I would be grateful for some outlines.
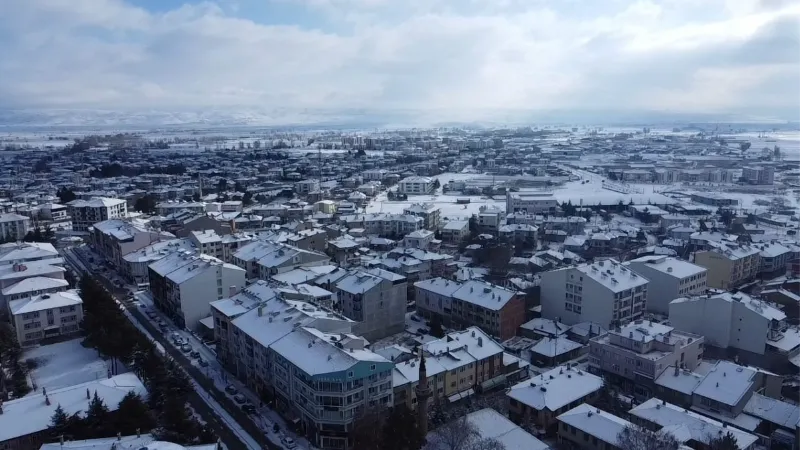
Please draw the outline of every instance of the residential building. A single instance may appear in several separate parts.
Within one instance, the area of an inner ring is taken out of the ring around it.
[[[275,400],[275,409],[289,421],[295,423],[316,447],[326,449],[349,448],[353,445],[348,435],[352,428],[354,419],[369,406],[392,406],[392,363],[383,357],[367,349],[367,341],[351,333],[352,321],[332,311],[302,302],[273,297],[240,314],[230,321],[234,342],[232,346],[237,376],[263,398]],[[227,307],[239,308],[236,302],[227,302]]]
[[[465,220],[450,220],[442,228],[441,232],[442,240],[447,243],[454,244],[459,244],[468,238],[470,234],[469,221]]]
[[[507,450],[517,449],[534,450],[550,450],[549,446],[509,420],[500,413],[489,407],[467,414],[464,419],[475,431],[481,439],[490,440],[497,443]],[[438,442],[452,442],[450,437],[442,437],[440,441],[435,430],[428,434],[427,442],[432,443],[435,449]]]
[[[223,235],[221,239],[222,253],[221,259],[227,263],[233,263],[233,256],[240,248],[255,239],[250,234],[242,233],[235,233],[233,234],[229,234]]]
[[[244,287],[245,283],[245,269],[225,263],[214,257],[189,251],[176,251],[149,265],[149,283],[155,306],[161,310],[181,328],[193,330],[198,327],[200,320],[210,316],[210,302],[224,298]]]
[[[32,278],[43,278],[59,280],[64,280],[64,274],[66,268],[46,260],[0,265],[0,290],[5,291],[15,286],[27,286],[18,284],[23,281]],[[4,294],[0,299],[0,307],[5,312],[7,305]]]
[[[407,195],[424,195],[433,193],[434,191],[435,182],[433,178],[416,176],[411,176],[403,179],[399,182],[398,191],[399,193]]]
[[[121,270],[123,265],[123,257],[128,254],[142,249],[158,241],[175,238],[170,234],[148,229],[140,225],[121,219],[111,219],[95,223],[89,230],[91,247],[116,269]]]
[[[510,419],[521,426],[533,428],[542,433],[551,431],[557,426],[557,417],[583,403],[592,403],[597,399],[604,384],[602,378],[582,370],[567,365],[555,368],[512,386],[505,394],[509,399],[508,415]]]
[[[339,307],[343,315],[355,321],[354,332],[372,341],[397,333],[405,329],[405,324],[407,281],[405,277],[392,272],[376,268],[365,270],[354,270],[335,284]]]
[[[618,437],[623,430],[632,425],[629,421],[594,407],[586,403],[582,403],[557,417],[558,423],[558,438],[560,443],[568,448],[584,450],[621,450]]]
[[[652,398],[628,411],[631,422],[650,430],[668,432],[677,438],[679,442],[693,448],[707,448],[713,438],[729,433],[732,433],[736,441],[737,449],[742,450],[754,450],[759,439],[756,435],[743,431],[738,428],[693,412],[656,398]]]
[[[766,367],[783,367],[788,359],[800,353],[800,332],[795,328],[790,328],[786,321],[786,316],[782,311],[771,305],[742,293],[722,292],[711,294],[677,299],[670,303],[669,322],[677,329],[705,336],[705,345],[712,355],[722,356],[726,354],[727,349],[733,349],[741,361]]]
[[[8,302],[15,300],[37,296],[43,294],[50,294],[67,290],[69,287],[69,283],[63,279],[43,277],[36,276],[23,279],[5,288],[0,291],[0,307],[4,312]]]
[[[670,326],[649,321],[638,320],[625,326],[612,329],[607,333],[589,340],[589,371],[610,378],[629,392],[638,397],[649,397],[654,386],[654,381],[666,370],[676,366],[693,371],[702,360],[704,337],[699,335],[677,330]]]
[[[82,300],[76,290],[70,290],[61,292],[47,293],[21,299],[9,301],[8,306],[12,324],[15,330],[17,339],[21,346],[28,347],[33,345],[44,339],[73,335],[79,332],[79,325],[83,317]]]
[[[73,231],[86,232],[96,223],[111,219],[119,219],[127,217],[127,201],[120,199],[101,197],[96,197],[89,200],[74,200],[68,203],[68,211],[71,218]]]
[[[31,262],[35,261],[51,263],[57,265],[63,264],[63,259],[53,245],[49,243],[29,242],[17,242],[15,243],[9,243],[0,245],[0,266],[5,265],[10,265]]]
[[[138,434],[140,435],[123,436],[119,436],[104,438],[72,441],[68,440],[61,442],[43,444],[38,450],[140,450],[144,448],[156,449],[167,448],[173,450],[223,450],[222,444],[218,442],[202,445],[195,445],[185,446],[169,442],[158,440],[150,434]]]
[[[408,234],[404,237],[403,242],[404,247],[411,248],[416,248],[425,250],[429,247],[434,238],[434,232],[424,229],[422,230],[418,230]]]
[[[415,297],[418,314],[430,320],[437,315],[446,326],[477,326],[501,340],[509,339],[515,335],[518,328],[525,320],[525,302],[523,293],[513,291],[481,281],[473,280],[462,283],[441,278],[435,278],[415,283]]]
[[[513,243],[519,245],[535,248],[537,240],[538,227],[526,224],[511,224],[500,226],[498,230],[499,236],[503,241]]]
[[[703,251],[699,251],[694,254],[694,263],[707,269],[707,283],[708,287],[726,290],[730,290],[750,281],[754,280],[760,268],[760,247],[727,243],[722,244],[709,242],[711,249]]]
[[[423,218],[423,228],[427,230],[434,231],[440,229],[441,217],[440,209],[433,204],[427,203],[417,203],[403,209],[403,214],[417,216]]]
[[[558,206],[558,202],[552,193],[536,193],[530,192],[522,193],[509,191],[506,195],[506,213],[513,213],[540,214],[546,213],[553,214]]]
[[[760,258],[759,277],[770,279],[782,275],[787,271],[792,254],[790,247],[774,241],[770,242],[754,244],[755,247],[760,250],[759,254]]]
[[[592,322],[608,328],[613,324],[626,323],[641,317],[645,312],[649,288],[649,280],[612,259],[608,259],[541,273],[541,295],[542,317],[559,321],[569,325],[585,322]]]
[[[479,232],[484,233],[490,233],[494,234],[498,232],[500,226],[501,226],[504,215],[504,212],[495,208],[482,206],[477,215],[477,222],[476,224]]]
[[[35,392],[20,398],[5,402],[0,402],[0,447],[4,450],[30,450],[37,449],[51,438],[49,427],[53,413],[60,406],[69,417],[75,414],[84,418],[88,403],[95,392],[112,413],[116,410],[120,401],[131,391],[146,399],[147,392],[141,381],[131,372],[68,387],[50,390],[45,393]]]
[[[0,215],[0,238],[7,240],[22,240],[31,229],[31,223],[29,217],[14,213],[4,213]]]
[[[297,193],[301,195],[306,195],[313,192],[316,192],[320,190],[320,185],[318,180],[309,179],[296,182],[294,186]]]
[[[677,258],[660,255],[640,257],[625,263],[630,269],[649,280],[649,292],[645,310],[665,315],[669,313],[669,303],[676,298],[700,294],[705,292],[707,288],[706,281],[707,269],[705,268]]]
[[[747,166],[742,169],[742,179],[747,183],[757,185],[770,185],[774,184],[774,173],[775,171],[774,167],[768,166]]]
[[[200,253],[215,257],[219,259],[223,259],[223,254],[222,237],[213,230],[206,230],[202,231],[191,231],[188,236],[188,239],[193,243]]]
[[[327,264],[330,259],[327,255],[298,248],[290,245],[276,243],[260,240],[255,240],[240,247],[233,255],[233,264],[246,270],[247,280],[267,279],[272,275],[288,271],[300,267],[323,265]]]
[[[195,244],[189,239],[183,239],[174,239],[157,241],[136,251],[130,252],[122,256],[122,264],[119,271],[121,275],[134,284],[149,284],[149,265],[154,262],[163,258],[176,251],[197,251]]]

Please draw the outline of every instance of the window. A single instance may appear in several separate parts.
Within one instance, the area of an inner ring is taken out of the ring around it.
[[[354,374],[353,371],[348,371],[347,373],[347,377],[349,378],[353,378]]]
[[[376,369],[376,365],[374,364],[373,364],[370,366],[370,370],[373,371],[377,370]]]

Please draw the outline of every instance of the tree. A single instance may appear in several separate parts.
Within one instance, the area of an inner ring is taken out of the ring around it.
[[[382,449],[389,450],[416,450],[421,448],[424,442],[424,436],[421,435],[415,414],[404,404],[402,404],[392,408],[389,412],[388,416],[384,422],[382,430]]]
[[[217,191],[219,192],[223,192],[227,190],[228,182],[225,178],[223,178],[218,181],[217,186]]]
[[[736,437],[729,431],[725,434],[720,436],[712,436],[708,443],[708,447],[712,450],[738,450],[738,446]]]
[[[243,196],[242,199],[242,204],[246,206],[252,204],[253,200],[252,199],[253,195],[250,191],[246,191]]]
[[[720,216],[720,220],[728,227],[730,227],[732,222],[735,215],[734,214],[730,209],[726,209],[720,208],[717,212]]]
[[[56,195],[59,197],[60,203],[64,204],[72,201],[77,198],[74,192],[70,189],[64,188],[63,187],[57,191]]]
[[[505,450],[505,446],[500,442],[495,439],[482,437],[477,427],[468,420],[466,416],[463,416],[450,422],[435,430],[424,449],[427,450]]]
[[[201,198],[199,193],[194,193],[192,196],[192,201],[196,202],[200,202]]]
[[[115,413],[115,427],[116,431],[125,435],[131,435],[135,433],[137,429],[142,430],[149,430],[153,428],[154,424],[153,418],[146,404],[139,395],[131,391],[121,400]]]
[[[621,450],[677,450],[679,446],[677,439],[671,433],[653,432],[648,430],[634,425],[628,425],[617,435],[617,447]]]
[[[374,407],[362,410],[361,414],[354,420],[350,436],[353,441],[353,448],[361,450],[382,450],[383,438],[382,432],[385,414],[385,411]]]
[[[434,183],[433,183],[435,191],[436,190],[438,190],[441,186],[440,182],[439,182],[438,178],[436,179],[434,179]]]
[[[430,322],[429,331],[430,335],[439,338],[443,338],[445,334],[440,316],[438,314],[433,316]]]
[[[96,390],[90,402],[86,414],[85,420],[87,431],[91,437],[101,437],[106,436],[109,432],[113,431],[110,427],[109,419],[110,417],[108,408],[99,396]]]
[[[136,200],[134,207],[135,210],[141,212],[151,214],[155,213],[156,209],[156,200],[151,194],[147,194],[142,197]]]
[[[611,172],[608,173],[608,178],[613,181],[618,181],[618,178],[616,174],[617,173]]]

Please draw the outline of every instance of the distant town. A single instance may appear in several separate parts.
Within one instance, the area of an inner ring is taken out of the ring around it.
[[[88,132],[69,130],[0,132],[0,450],[241,450],[245,449],[412,450],[793,450],[800,444],[800,132],[763,125],[695,124],[651,127],[549,126],[383,130],[176,129]]]

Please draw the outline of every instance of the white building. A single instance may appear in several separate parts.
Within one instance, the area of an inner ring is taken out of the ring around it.
[[[308,179],[310,180],[306,180],[298,181],[295,185],[295,190],[298,194],[302,195],[306,195],[312,192],[316,192],[320,190],[320,185],[318,180]]]
[[[218,443],[185,446],[165,441],[161,441],[149,434],[140,434],[142,435],[122,436],[118,436],[105,438],[71,441],[67,440],[63,442],[49,443],[42,445],[38,450],[140,450],[145,448],[152,449],[189,450],[222,450],[223,447]]]
[[[85,232],[96,223],[111,219],[124,218],[127,216],[127,201],[120,199],[100,197],[96,197],[89,200],[75,200],[68,203],[68,210],[71,217],[73,231]]]
[[[223,259],[222,237],[217,234],[215,230],[206,230],[202,231],[191,231],[187,237],[193,242],[199,251],[204,254],[220,259]]]
[[[180,327],[192,330],[196,329],[200,320],[210,315],[210,302],[224,298],[245,286],[245,270],[241,268],[207,255],[199,255],[189,251],[177,251],[149,265],[149,282],[155,305],[176,323]]]
[[[130,221],[118,219],[112,219],[95,223],[90,229],[92,248],[116,269],[121,270],[123,263],[123,256],[149,246],[156,242],[167,239],[174,239],[174,236],[168,233],[152,230]]]
[[[64,280],[64,273],[66,269],[57,263],[47,260],[33,261],[23,263],[19,263],[0,265],[0,290],[7,292],[11,295],[15,291],[14,286],[27,286],[18,284],[27,279],[34,278],[44,278],[60,280]],[[6,309],[5,296],[0,298],[0,308]],[[25,292],[28,288],[23,287],[21,291]]]
[[[176,251],[195,251],[198,249],[191,240],[185,238],[181,239],[163,240],[144,247],[136,251],[125,254],[122,258],[122,263],[120,271],[123,276],[134,284],[145,284],[149,283],[149,265],[167,256]]]
[[[519,212],[524,213],[531,214],[554,213],[559,203],[552,193],[529,193],[507,192],[506,205],[506,212],[510,214]]]
[[[583,322],[592,322],[607,328],[616,323],[626,323],[641,317],[644,313],[647,301],[649,281],[613,259],[609,259],[541,273],[541,294],[542,316],[571,325]]]
[[[707,286],[714,288],[728,290],[755,279],[760,267],[760,248],[753,246],[730,243],[720,243],[708,241],[709,250],[695,252],[694,262],[707,269]]]
[[[669,303],[674,299],[703,293],[707,290],[706,279],[706,268],[673,257],[661,256],[645,256],[626,263],[632,270],[648,279],[650,283],[646,307],[647,311],[667,315],[669,311]]]
[[[0,238],[11,240],[22,240],[31,228],[30,223],[30,218],[14,213],[4,213],[0,215]]]
[[[24,347],[33,345],[43,339],[74,334],[79,331],[79,324],[83,317],[82,300],[75,290],[48,293],[26,298],[10,301],[8,305],[10,316],[20,345]]]
[[[429,177],[412,176],[403,179],[399,183],[398,192],[407,195],[424,195],[434,193],[434,179]]]
[[[63,264],[63,259],[53,245],[49,243],[43,243],[33,242],[29,243],[23,242],[9,243],[0,245],[0,265],[4,265],[24,263],[36,261],[45,262],[59,265]]]
[[[5,288],[0,291],[0,307],[4,310],[9,301],[32,297],[43,294],[49,294],[64,291],[69,288],[69,284],[65,279],[42,277],[37,276],[23,279]]]
[[[677,329],[704,335],[706,344],[722,349],[738,349],[737,353],[744,361],[757,362],[762,364],[771,362],[770,354],[785,359],[800,351],[800,336],[796,330],[788,327],[785,314],[773,306],[742,293],[719,293],[676,299],[670,303],[669,321]]]
[[[441,233],[442,239],[445,242],[453,244],[458,244],[468,238],[470,233],[469,226],[469,221],[465,220],[453,220],[446,223],[442,229]]]
[[[403,246],[409,248],[416,248],[425,250],[429,247],[431,243],[434,239],[434,232],[424,229],[412,232],[406,235],[403,240]]]

